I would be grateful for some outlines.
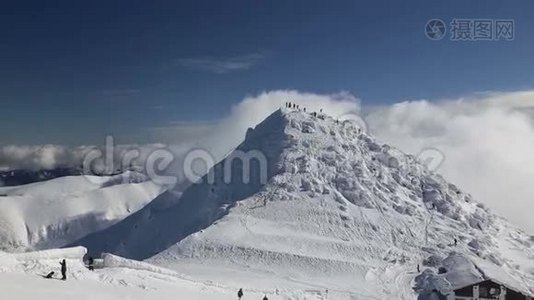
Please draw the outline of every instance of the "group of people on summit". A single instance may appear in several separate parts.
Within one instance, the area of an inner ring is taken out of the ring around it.
[[[296,109],[300,111],[300,106],[294,103],[290,102],[285,102],[285,107],[288,108]],[[317,117],[317,112],[312,112],[311,115],[315,117]],[[303,111],[306,112],[306,108],[304,106]],[[322,111],[324,110],[320,109],[320,113],[322,113]]]

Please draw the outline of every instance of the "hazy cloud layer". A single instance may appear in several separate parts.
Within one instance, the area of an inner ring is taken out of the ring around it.
[[[100,151],[97,159],[91,160],[91,171],[95,171],[95,173],[102,173],[97,171],[103,169],[103,165],[109,154],[109,160],[113,162],[112,171],[119,169],[122,165],[122,161],[125,153],[134,154],[138,157],[137,161],[132,162],[132,165],[138,161],[141,166],[148,155],[157,149],[166,148],[165,144],[146,144],[138,145],[134,144],[128,145],[115,145],[110,148],[112,152],[106,153],[105,142],[102,145],[70,147],[61,145],[39,145],[35,146],[19,145],[12,145],[0,146],[0,170],[14,170],[18,169],[37,170],[45,170],[64,167],[65,168],[81,168],[82,164],[88,153],[96,151]]]
[[[230,73],[230,72],[246,70],[251,68],[265,59],[265,55],[261,53],[253,53],[240,56],[225,58],[202,57],[196,58],[184,58],[176,60],[177,64],[183,67],[194,70],[218,74]]]
[[[85,147],[71,148],[59,145],[44,145],[36,146],[14,145],[0,146],[0,170],[21,169],[29,169],[34,170],[45,169],[49,169],[66,166],[71,166],[74,161],[80,160],[83,154]]]

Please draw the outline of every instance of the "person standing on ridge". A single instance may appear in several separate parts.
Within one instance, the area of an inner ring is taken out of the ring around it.
[[[62,280],[66,280],[67,279],[66,274],[67,269],[66,260],[64,259],[60,262],[61,268]]]
[[[243,297],[243,293],[242,288],[240,288],[237,294],[239,300]]]
[[[89,256],[88,261],[88,268],[89,270],[94,271],[94,261],[93,257]]]

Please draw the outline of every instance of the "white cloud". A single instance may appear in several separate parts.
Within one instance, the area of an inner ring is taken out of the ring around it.
[[[71,166],[83,150],[82,147],[75,149],[71,149],[65,146],[53,145],[30,146],[20,145],[8,145],[6,146],[0,147],[0,169],[30,169],[34,170],[41,169],[49,169],[64,166]]]
[[[478,201],[486,204],[515,223],[534,233],[534,221],[529,214],[534,208],[534,185],[530,184],[534,176],[534,128],[532,120],[531,110],[534,106],[534,91],[506,93],[486,93],[467,98],[433,101],[420,100],[403,102],[388,106],[371,108],[366,117],[371,132],[387,143],[394,145],[407,152],[415,154],[428,147],[439,149],[445,156],[444,162],[438,171],[448,179],[472,194]]]
[[[86,146],[70,147],[62,145],[53,145],[8,145],[0,147],[0,170],[13,170],[17,169],[38,170],[47,170],[61,167],[72,168],[80,168],[84,159],[89,151],[98,149],[102,151],[100,158],[93,161],[97,167],[104,163],[107,154],[104,145],[94,146]],[[134,149],[139,151],[139,161],[143,161],[152,151],[165,147],[163,144],[146,144],[140,145],[133,144],[129,145],[113,145],[112,149],[113,153],[111,158],[113,162],[114,170],[120,167],[124,154]]]
[[[265,55],[261,53],[253,53],[249,54],[227,58],[214,58],[210,57],[196,58],[184,58],[176,60],[177,64],[181,66],[189,69],[201,71],[218,74],[221,74],[250,69],[265,59]]]

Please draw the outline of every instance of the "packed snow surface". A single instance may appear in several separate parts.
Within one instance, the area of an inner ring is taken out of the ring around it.
[[[22,300],[45,299],[65,300],[80,299],[162,299],[178,299],[201,300],[212,299],[235,300],[238,287],[224,285],[206,281],[201,283],[171,270],[151,265],[147,263],[127,259],[108,254],[104,256],[104,267],[89,272],[81,260],[87,249],[81,247],[75,248],[57,249],[17,254],[0,252],[0,284],[2,299],[18,299]],[[266,295],[272,300],[301,300],[325,299],[314,291],[300,290],[285,291],[251,288],[244,288],[245,299],[261,299]],[[59,261],[66,258],[67,266],[67,281],[61,281]],[[56,272],[49,280],[44,277],[51,271]],[[247,286],[253,286],[252,282],[248,282]]]

